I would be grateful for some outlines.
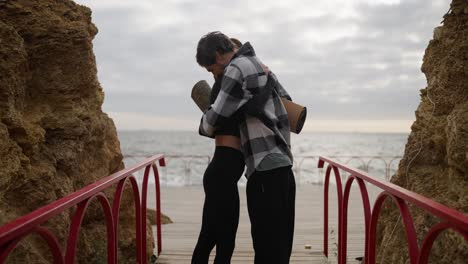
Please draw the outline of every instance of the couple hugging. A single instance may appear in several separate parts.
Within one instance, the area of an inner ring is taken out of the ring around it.
[[[196,56],[197,63],[213,74],[215,81],[210,96],[210,106],[204,111],[199,128],[200,135],[215,138],[216,146],[213,158],[206,170],[203,179],[205,195],[201,230],[192,257],[192,264],[207,264],[210,253],[216,245],[216,255],[214,263],[230,263],[235,246],[235,240],[239,219],[239,196],[237,184],[246,166],[247,185],[246,189],[248,210],[256,264],[289,263],[293,242],[295,211],[295,181],[292,169],[293,159],[290,147],[290,123],[283,99],[292,100],[274,74],[256,57],[254,49],[249,42],[242,44],[238,40],[230,38],[220,32],[212,32],[199,39]]]

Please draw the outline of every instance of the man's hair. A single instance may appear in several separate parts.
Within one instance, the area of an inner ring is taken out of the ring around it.
[[[216,63],[216,52],[222,55],[223,54],[234,51],[234,45],[232,41],[225,35],[218,31],[214,31],[216,32],[211,32],[207,34],[200,39],[198,43],[196,57],[197,62],[200,66],[205,67]]]

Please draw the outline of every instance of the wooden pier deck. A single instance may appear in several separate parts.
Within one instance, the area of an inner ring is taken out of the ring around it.
[[[187,187],[163,187],[161,191],[162,212],[170,217],[175,223],[162,226],[162,253],[155,263],[162,264],[183,264],[190,263],[192,253],[200,230],[204,195],[202,186],[191,186]],[[325,258],[322,253],[323,223],[323,186],[315,185],[301,185],[297,187],[296,202],[296,218],[293,251],[290,263],[336,263],[336,245],[334,244],[337,239],[337,211],[335,186],[331,186],[330,192],[329,259]],[[360,195],[355,185],[353,186],[349,204],[348,233],[348,263],[361,263],[354,258],[364,256],[364,229],[363,212]],[[239,191],[241,200],[240,221],[236,241],[236,248],[231,263],[253,263],[254,255],[250,233],[250,224],[247,210],[245,188],[241,187]],[[375,198],[376,190],[369,189],[371,201]],[[154,208],[154,204],[150,202],[148,207]],[[215,249],[210,260],[212,264]],[[305,245],[310,245],[311,249],[306,249]]]

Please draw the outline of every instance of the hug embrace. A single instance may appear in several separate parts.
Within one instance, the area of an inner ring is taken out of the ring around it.
[[[216,255],[214,263],[230,263],[235,246],[235,241],[239,218],[239,195],[237,183],[244,172],[247,179],[247,186],[246,190],[248,211],[251,224],[251,233],[255,254],[255,263],[276,264],[289,263],[293,243],[295,212],[295,197],[296,189],[294,176],[292,170],[293,159],[290,147],[290,119],[284,102],[290,102],[291,98],[272,71],[258,59],[250,42],[242,43],[219,32],[211,32],[201,38],[198,43],[196,57],[198,64],[214,75],[215,81],[210,94],[209,106],[204,110],[199,129],[200,135],[216,139],[216,149],[212,160],[205,172],[203,179],[205,195],[201,231],[192,258],[192,263],[197,264],[208,263],[210,253],[216,245]]]

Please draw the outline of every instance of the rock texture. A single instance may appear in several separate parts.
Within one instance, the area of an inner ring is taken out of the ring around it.
[[[156,225],[156,212],[158,212],[154,209],[151,209],[147,208],[147,216],[149,220],[151,225]],[[161,224],[170,224],[174,222],[167,216],[163,214],[161,214]]]
[[[57,1],[53,0],[30,1],[26,0],[0,0],[0,225],[49,203],[123,168],[122,157],[114,123],[101,109],[104,93],[97,79],[95,59],[92,49],[92,41],[98,30],[91,21],[91,10],[68,0]],[[80,236],[78,254],[80,263],[104,263],[106,256],[105,228],[101,209],[95,200],[86,215]],[[127,194],[121,210],[119,242],[121,262],[134,263],[135,245],[133,206]],[[43,253],[44,242],[31,235],[20,244],[8,260],[9,263],[49,263],[50,256]],[[58,236],[63,249],[73,210],[71,210],[51,219],[47,224]],[[152,233],[148,232],[148,254],[152,254]]]
[[[468,29],[468,0],[452,0],[451,9],[444,17],[443,25],[434,30],[434,36],[425,52],[422,70],[426,76],[428,86],[421,91],[421,102],[416,112],[416,119],[407,143],[404,156],[399,165],[399,169],[392,179],[392,182],[464,213],[468,213]],[[377,263],[408,263],[407,244],[400,219],[394,205],[387,204],[386,210],[381,218],[379,231],[383,234],[378,251]],[[459,235],[453,232],[444,232],[438,239],[434,245],[430,263],[465,263],[468,258],[468,243]],[[439,221],[417,209],[410,207],[420,244],[429,227]]]

